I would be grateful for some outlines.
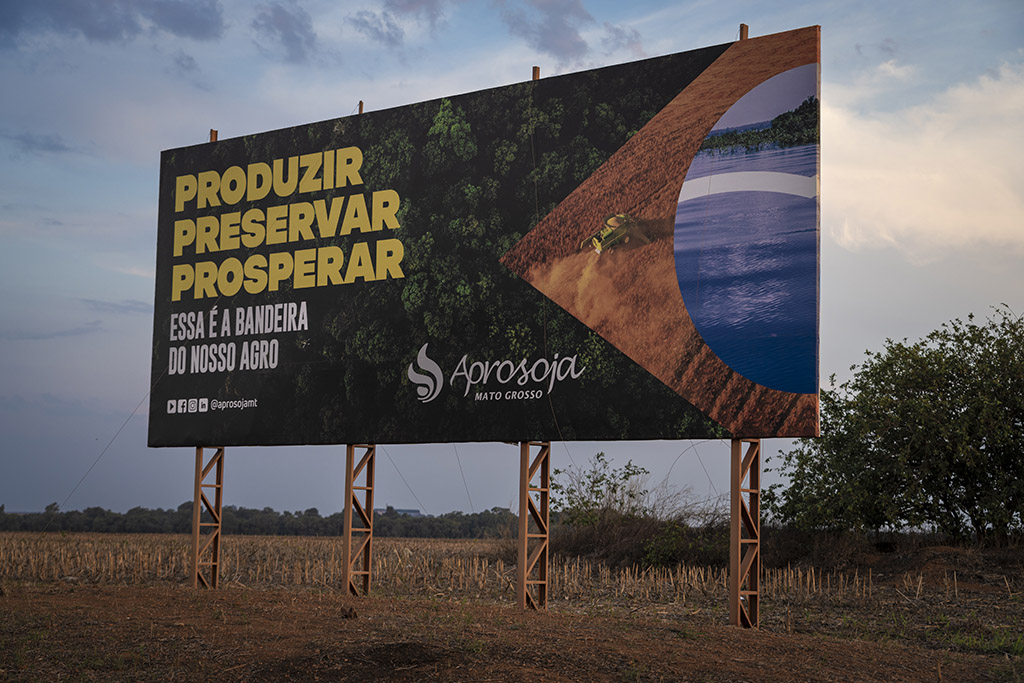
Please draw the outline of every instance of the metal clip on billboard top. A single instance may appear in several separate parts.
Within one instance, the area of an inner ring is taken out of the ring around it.
[[[749,28],[747,24],[741,23],[740,26],[740,40],[748,40],[748,34]]]
[[[536,81],[540,79],[540,67],[538,66],[533,66],[532,69],[532,80]]]
[[[209,134],[209,140],[210,142],[214,142],[218,141],[218,130],[214,129],[210,129]]]

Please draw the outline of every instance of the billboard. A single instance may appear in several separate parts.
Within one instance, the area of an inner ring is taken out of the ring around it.
[[[149,445],[156,446],[709,438],[817,435],[818,426],[818,206],[819,28],[813,27],[698,50],[162,152],[161,160]]]

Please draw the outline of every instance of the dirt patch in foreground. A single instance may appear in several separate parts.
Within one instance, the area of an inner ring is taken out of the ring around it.
[[[898,642],[872,642],[815,635],[748,631],[703,623],[690,624],[684,615],[635,614],[623,611],[594,614],[573,613],[558,607],[547,613],[520,612],[514,607],[413,598],[353,598],[329,590],[224,588],[215,592],[163,585],[136,587],[9,584],[0,598],[0,680],[238,680],[540,681],[671,680],[735,681],[850,680],[891,681],[990,680],[1008,675],[993,658],[924,648]]]

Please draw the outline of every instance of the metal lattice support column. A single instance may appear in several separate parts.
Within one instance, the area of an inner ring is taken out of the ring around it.
[[[371,582],[373,524],[373,497],[375,462],[375,444],[348,444],[346,451],[346,472],[343,545],[343,583],[351,595],[361,595],[368,595]],[[358,463],[355,462],[356,449],[364,449]],[[364,479],[361,485],[357,483],[361,475]]]
[[[549,540],[550,464],[550,442],[521,442],[518,552],[517,599],[519,608],[524,609],[528,607],[538,610],[546,610],[548,593]],[[536,458],[531,457],[534,446],[539,449]],[[535,487],[532,483],[539,473],[539,481]]]
[[[761,443],[759,439],[733,439],[731,450],[731,514],[729,596],[730,612],[730,624],[747,628],[759,628],[760,530],[760,459]]]
[[[204,464],[204,447],[196,447],[195,481],[192,532],[192,580],[193,588],[197,588],[200,584],[207,588],[217,588],[219,584],[219,575],[221,552],[221,537],[224,448],[217,448],[208,463]],[[211,470],[215,470],[214,482],[209,484],[206,480]],[[212,504],[204,489],[214,489]],[[209,521],[203,521],[203,512],[207,513]]]

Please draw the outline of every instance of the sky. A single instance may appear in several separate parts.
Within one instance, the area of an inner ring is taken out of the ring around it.
[[[9,511],[39,511],[53,501],[64,509],[174,507],[192,498],[194,450],[146,448],[160,151],[204,142],[214,127],[221,139],[354,114],[361,99],[369,111],[528,80],[535,64],[546,77],[738,40],[740,22],[749,24],[751,37],[812,25],[822,26],[820,375],[846,378],[867,349],[879,350],[886,339],[920,338],[949,319],[981,315],[1002,302],[1024,314],[1024,5],[1018,0],[757,2],[640,0],[629,3],[586,0],[383,0],[371,3],[330,0],[111,0],[7,0],[0,5],[0,438],[0,503]],[[378,454],[375,506],[421,509],[431,514],[517,506],[519,448],[505,444],[385,445]],[[228,448],[224,504],[280,510],[340,511],[344,484],[344,447]],[[630,459],[651,472],[648,485],[703,501],[728,503],[728,444],[712,441],[553,444],[554,468],[582,467],[600,450],[619,468]],[[785,440],[766,440],[767,456],[790,446]],[[768,472],[764,485],[780,481],[778,473]]]

